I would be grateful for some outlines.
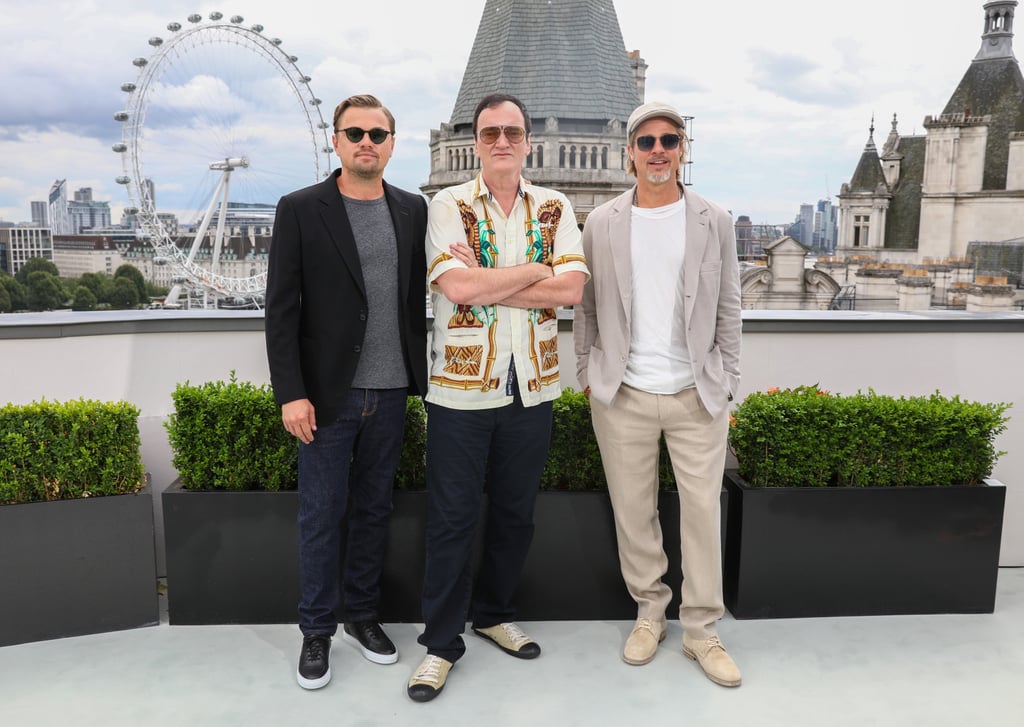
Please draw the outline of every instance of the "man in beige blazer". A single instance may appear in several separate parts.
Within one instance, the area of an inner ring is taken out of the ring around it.
[[[680,613],[683,654],[699,663],[709,679],[724,686],[739,686],[742,675],[717,636],[716,622],[724,613],[721,570],[720,494],[728,430],[728,403],[736,393],[740,375],[741,299],[733,222],[729,213],[679,183],[687,142],[683,117],[670,105],[653,102],[638,106],[627,122],[629,171],[637,176],[636,187],[592,211],[583,231],[583,248],[592,274],[575,315],[574,333],[578,380],[590,398],[593,422],[603,461],[615,517],[620,563],[625,583],[638,608],[638,619],[624,646],[623,660],[635,666],[651,662],[666,631],[666,610],[673,594],[661,580],[668,568],[657,511],[659,438],[665,436],[678,487],[683,578]]]

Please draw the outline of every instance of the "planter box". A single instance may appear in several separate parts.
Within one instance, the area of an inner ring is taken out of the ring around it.
[[[0,506],[0,583],[4,584],[0,607],[0,646],[156,625],[159,619],[152,496],[148,488],[134,494]]]
[[[295,623],[299,598],[297,492],[257,492],[185,491],[177,481],[163,493],[170,623],[174,624],[261,623]],[[559,620],[634,619],[636,607],[627,593],[620,574],[612,512],[607,492],[540,492],[535,513],[536,531],[516,598],[520,620]],[[420,602],[423,575],[427,495],[421,491],[395,491],[388,547],[382,579],[381,620],[388,623],[421,621]],[[666,580],[677,595],[679,583],[678,497],[673,493],[661,493],[660,498],[665,545],[670,565]],[[481,550],[482,528],[477,537],[476,554]],[[675,597],[668,613],[674,614],[679,602]]]
[[[726,605],[737,619],[765,618],[950,613],[991,613],[994,606],[1005,491],[998,482],[978,486],[882,488],[751,488],[733,471],[726,471],[725,482],[729,495],[724,584]]]
[[[296,623],[299,592],[298,557],[298,496],[296,491],[268,492],[186,491],[178,480],[162,493],[168,596],[169,620],[171,624]]]

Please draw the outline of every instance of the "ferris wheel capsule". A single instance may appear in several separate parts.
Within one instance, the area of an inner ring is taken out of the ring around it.
[[[131,181],[130,176],[122,175],[115,178],[115,183],[122,185],[128,185]]]
[[[129,114],[125,111],[119,111],[114,114],[114,118],[116,121],[123,122],[127,121],[129,118]]]
[[[133,60],[133,65],[137,66],[137,67],[141,68],[145,67],[148,63],[148,59],[142,57],[138,57]]]
[[[238,25],[244,22],[244,18],[239,15],[235,15],[231,17],[230,21],[233,25],[234,24]]]
[[[121,153],[125,152],[127,149],[127,144],[118,142],[112,145],[112,149],[114,152]]]
[[[168,31],[175,32],[181,30],[181,24],[176,22],[171,22],[166,26]]]
[[[188,16],[187,20],[192,23],[198,23],[202,21],[202,15],[193,13]]]
[[[122,91],[130,93],[136,90],[137,86],[133,83],[128,82],[124,83],[120,87]]]
[[[255,24],[251,26],[251,30],[255,33],[262,33],[264,26],[260,24]]]
[[[163,39],[159,37],[155,36],[149,39],[148,44],[154,47],[158,47],[163,44]]]
[[[223,14],[219,11],[211,12],[209,18],[213,21],[218,21],[223,18]]]

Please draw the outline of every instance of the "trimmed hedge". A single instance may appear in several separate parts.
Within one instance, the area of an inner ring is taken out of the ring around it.
[[[0,504],[10,504],[134,493],[146,486],[138,424],[139,409],[125,402],[103,402],[80,399],[62,403],[43,400],[24,405],[7,404],[0,409]]]
[[[209,382],[201,385],[179,384],[172,395],[175,411],[165,424],[173,452],[173,462],[186,489],[272,490],[297,488],[297,443],[284,429],[269,386],[236,381],[233,372],[230,381]],[[607,487],[598,447],[591,423],[589,401],[583,393],[567,388],[553,404],[553,425],[551,446],[541,481],[541,490],[604,491]],[[395,487],[404,490],[425,490],[426,430],[427,415],[421,397],[409,397],[407,401],[403,447],[395,479]],[[663,489],[674,489],[674,478],[663,442],[659,467]]]
[[[738,473],[753,487],[917,486],[978,484],[989,475],[1001,452],[995,451],[994,439],[1006,429],[1008,403],[974,403],[935,394],[925,397],[894,398],[873,392],[844,396],[819,390],[817,385],[752,393],[733,411],[729,441],[738,461]]]
[[[297,489],[297,442],[283,427],[279,410],[269,386],[237,381],[232,370],[229,382],[217,381],[194,386],[186,382],[178,385],[171,395],[175,410],[164,424],[173,453],[172,461],[186,489],[243,490],[268,490]]]

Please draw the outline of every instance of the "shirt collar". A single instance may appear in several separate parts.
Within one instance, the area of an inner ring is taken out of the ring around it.
[[[494,202],[493,194],[488,189],[481,172],[476,177],[473,195],[473,199],[484,197],[490,202]],[[526,189],[528,184],[521,176],[519,181],[518,198],[523,199],[530,198],[532,202],[536,202],[533,194]]]

